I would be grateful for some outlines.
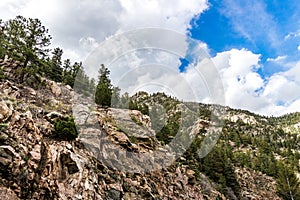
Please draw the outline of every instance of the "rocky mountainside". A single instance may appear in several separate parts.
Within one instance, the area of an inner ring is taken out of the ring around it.
[[[299,170],[299,139],[296,127],[299,122],[299,115],[295,115],[293,123],[283,123],[282,119],[259,116],[248,112],[221,107],[225,111],[224,124],[215,150],[202,159],[196,156],[198,145],[194,141],[180,157],[172,151],[170,140],[175,137],[176,122],[184,121],[181,108],[182,102],[162,94],[150,95],[143,93],[138,94],[132,98],[135,103],[152,107],[156,104],[162,105],[165,109],[159,120],[138,111],[118,108],[101,108],[88,101],[81,101],[82,95],[76,93],[71,87],[37,76],[25,76],[20,74],[18,62],[7,60],[0,62],[5,78],[0,80],[0,199],[140,199],[279,199],[276,183],[277,178],[269,169],[274,162],[290,155],[290,160],[294,160],[293,169]],[[195,141],[202,141],[213,121],[211,109],[215,106],[187,103],[185,106],[191,109],[197,105],[197,120],[190,132],[194,132]],[[72,132],[72,114],[75,114],[76,133]],[[269,147],[267,138],[274,138],[271,143],[282,143]],[[290,126],[295,127],[294,132],[287,131]],[[165,121],[167,125],[159,125],[160,121]],[[23,82],[17,81],[21,75]],[[261,159],[267,162],[262,164]]]

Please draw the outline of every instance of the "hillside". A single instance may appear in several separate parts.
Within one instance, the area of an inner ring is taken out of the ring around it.
[[[300,200],[300,113],[293,113],[279,117],[270,117],[262,116],[243,110],[238,110],[223,106],[181,101],[163,93],[150,94],[141,91],[132,96],[127,93],[121,94],[120,88],[112,85],[109,76],[110,70],[101,64],[99,71],[99,80],[90,79],[85,73],[82,62],[71,63],[70,59],[62,60],[63,50],[59,48],[49,49],[51,37],[38,19],[27,19],[19,15],[15,19],[4,22],[0,20],[0,175],[0,199],[107,199],[111,200],[152,199],[282,199]]]
[[[148,106],[150,116],[142,114],[140,110],[131,110],[120,108],[103,108],[93,105],[93,101],[82,102],[83,95],[75,92],[70,86],[58,83],[39,76],[34,77],[30,75],[24,76],[24,83],[18,83],[17,71],[22,65],[11,60],[1,60],[0,65],[5,77],[0,80],[0,118],[1,122],[0,143],[1,156],[0,161],[0,199],[197,199],[280,199],[285,196],[277,186],[275,182],[283,184],[286,177],[292,180],[293,176],[289,173],[282,179],[282,170],[299,173],[299,143],[299,133],[295,130],[291,131],[287,128],[300,122],[298,113],[277,118],[260,116],[243,110],[236,110],[226,107],[182,102],[161,93],[150,95],[141,91],[130,99],[139,109]],[[182,129],[194,134],[190,144],[179,157],[172,149],[171,142],[180,128],[180,123],[188,116],[196,117],[191,129]],[[204,138],[213,137],[209,131],[216,121],[213,113],[224,113],[223,124],[219,137],[215,146],[207,156],[200,158],[198,153]],[[72,126],[72,108],[78,132]],[[295,188],[293,191],[294,199],[299,199]],[[153,115],[152,110],[164,112]],[[175,162],[167,162],[171,157]],[[161,105],[158,109],[150,109]],[[152,162],[148,156],[153,156]],[[194,114],[183,115],[190,112]],[[160,116],[159,119],[152,116]]]

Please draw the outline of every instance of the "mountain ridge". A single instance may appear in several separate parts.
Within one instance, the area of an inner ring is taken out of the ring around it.
[[[70,86],[58,83],[39,76],[24,73],[23,84],[16,75],[21,64],[13,61],[1,60],[0,66],[5,76],[0,82],[1,93],[0,110],[1,127],[0,144],[1,155],[0,160],[1,169],[0,174],[0,198],[17,199],[169,199],[280,199],[285,196],[277,185],[281,182],[280,170],[285,159],[287,164],[282,168],[288,167],[295,173],[299,173],[299,132],[285,132],[283,125],[297,122],[299,117],[297,113],[280,118],[266,117],[242,111],[216,105],[192,104],[182,102],[162,94],[152,95],[141,93],[143,98],[139,98],[139,93],[130,100],[140,108],[146,105],[149,109],[148,116],[142,113],[143,109],[139,110],[131,110],[120,108],[103,108],[95,106],[92,101],[80,101],[76,104],[76,98],[86,97],[74,91]],[[185,103],[190,107],[194,106],[200,120],[197,125],[199,132],[184,153],[163,169],[158,169],[144,173],[136,168],[132,171],[126,172],[127,167],[138,163],[129,162],[130,158],[123,160],[129,152],[144,153],[167,147],[179,130],[178,125],[183,116],[181,109]],[[214,117],[211,107],[217,109],[226,110],[222,131],[219,135],[218,142],[209,154],[203,158],[199,158],[199,147],[205,143],[205,137],[213,137],[208,130]],[[75,114],[75,124],[83,124],[74,138],[69,116],[74,112],[74,105],[81,105],[79,110],[88,112],[90,117]],[[167,114],[159,113],[160,119],[151,118],[151,104],[164,108]],[[135,126],[147,127],[153,135],[128,134],[135,131]],[[128,119],[113,117],[124,110],[130,114]],[[99,123],[100,128],[92,126]],[[290,174],[286,174],[289,178],[293,178]],[[282,185],[284,193],[286,188]]]

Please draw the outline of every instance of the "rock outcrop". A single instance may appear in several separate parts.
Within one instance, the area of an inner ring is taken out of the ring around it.
[[[12,63],[8,59],[0,63],[9,79],[0,81],[0,199],[109,199],[113,200],[122,199],[126,200],[141,199],[226,199],[224,194],[219,192],[215,183],[209,180],[204,174],[196,172],[187,165],[176,162],[166,162],[169,160],[174,161],[174,155],[170,154],[167,147],[162,146],[156,138],[155,133],[151,128],[151,122],[150,118],[138,111],[132,111],[124,109],[100,108],[94,106],[88,102],[81,104],[76,104],[77,94],[70,87],[42,78],[39,86],[34,89],[14,81],[14,77],[10,73],[17,73],[19,63]],[[238,180],[241,184],[243,198],[248,199],[279,199],[275,193],[273,180],[246,169],[237,169]],[[56,120],[72,114],[72,110],[76,116],[75,120],[78,127],[79,136],[74,140],[61,140],[53,135],[53,124]],[[207,120],[198,121],[200,128],[205,128],[210,125]],[[164,164],[162,169],[159,164]],[[24,77],[24,73],[19,75]]]

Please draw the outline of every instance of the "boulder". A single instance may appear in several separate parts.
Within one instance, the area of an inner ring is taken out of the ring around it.
[[[1,101],[0,104],[0,121],[5,122],[12,114],[12,109],[8,107],[5,101]]]

